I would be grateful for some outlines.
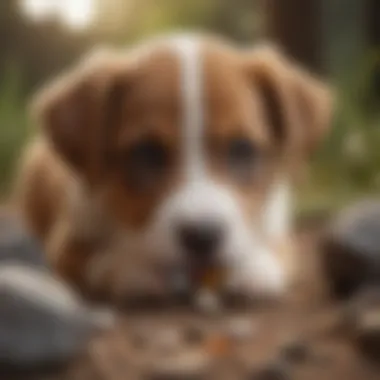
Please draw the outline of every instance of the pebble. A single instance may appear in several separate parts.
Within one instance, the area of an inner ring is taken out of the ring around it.
[[[284,361],[275,361],[268,364],[262,368],[258,370],[254,370],[248,377],[249,380],[289,380],[292,378],[289,365]]]
[[[362,287],[372,282],[377,282],[380,275],[380,201],[364,200],[342,211],[332,222],[324,235],[322,241],[323,261],[323,267],[332,290],[336,295],[347,298],[351,296]]]
[[[257,327],[252,320],[247,317],[234,317],[227,321],[226,328],[227,335],[236,341],[241,342],[246,341],[252,338],[257,331]]]
[[[106,309],[102,309],[96,310],[88,309],[89,319],[93,325],[97,327],[97,329],[102,330],[107,330],[112,328],[116,323],[116,318],[115,314],[111,311]]]
[[[308,360],[311,356],[311,348],[307,343],[300,340],[296,340],[291,342],[283,347],[280,354],[284,359],[291,363],[299,364],[304,362]]]
[[[376,330],[370,330],[362,331],[356,338],[356,344],[362,353],[369,359],[377,363],[379,362],[380,358],[380,332],[377,328]]]
[[[146,349],[148,345],[148,338],[147,338],[145,333],[139,332],[134,332],[132,338],[131,337],[131,342],[134,348],[139,350],[142,349]]]
[[[361,328],[369,330],[369,329],[373,330],[376,329],[380,330],[380,311],[379,309],[377,310],[370,311],[364,312],[364,313],[361,319]]]
[[[86,307],[75,295],[62,284],[47,273],[19,265],[2,265],[0,271],[0,369],[9,369],[28,370],[35,367],[42,368],[66,363],[84,350],[91,335],[101,329],[110,327],[113,321],[112,315],[102,312],[95,312]]]
[[[210,361],[207,355],[200,351],[183,353],[164,359],[166,360],[161,360],[152,367],[146,377],[147,380],[199,380],[208,379],[207,375],[210,367]]]
[[[213,315],[217,314],[222,311],[222,305],[221,301],[216,293],[208,289],[200,289],[198,293],[195,296],[195,305],[197,310],[202,313],[208,315]]]
[[[375,286],[364,288],[356,293],[349,301],[346,305],[344,309],[343,317],[345,326],[350,330],[356,330],[362,323],[364,315],[368,315],[367,313],[376,309],[380,309],[380,287]]]
[[[380,360],[380,287],[375,286],[361,291],[349,302],[346,308],[344,317],[345,321],[344,322],[349,334],[358,348],[369,358]]]

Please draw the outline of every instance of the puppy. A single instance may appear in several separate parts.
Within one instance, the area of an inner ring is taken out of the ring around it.
[[[274,48],[267,45],[244,51],[212,37],[193,35],[177,35],[157,39],[123,52],[104,50],[92,54],[36,95],[33,111],[42,130],[25,154],[19,177],[17,194],[25,222],[43,244],[50,262],[58,274],[78,289],[122,298],[137,292],[165,293],[170,289],[171,268],[223,268],[222,289],[250,296],[280,296],[290,287],[296,268],[291,242],[292,185],[310,154],[316,148],[328,129],[332,103],[329,89]]]

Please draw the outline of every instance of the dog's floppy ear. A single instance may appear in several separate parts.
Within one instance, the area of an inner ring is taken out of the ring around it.
[[[331,121],[333,106],[333,95],[331,89],[324,83],[293,62],[273,46],[268,45],[249,53],[245,62],[253,87],[262,103],[263,115],[271,130],[273,139],[291,154],[310,154],[317,148],[328,131]]]
[[[121,112],[122,101],[125,88],[127,84],[127,70],[124,58],[108,49],[99,49],[85,57],[80,63],[45,88],[37,95],[32,104],[32,112],[37,122],[42,128],[49,141],[64,161],[76,171],[87,176],[89,180],[93,180],[103,163],[104,156],[102,151],[110,128],[116,117],[115,113]]]

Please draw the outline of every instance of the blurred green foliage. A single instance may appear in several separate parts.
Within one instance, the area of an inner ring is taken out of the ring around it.
[[[338,208],[351,201],[363,196],[376,196],[380,191],[380,110],[379,103],[380,87],[376,89],[375,82],[376,72],[380,67],[380,53],[374,50],[360,60],[359,64],[348,72],[344,72],[332,85],[336,90],[336,103],[334,117],[330,134],[314,159],[311,166],[310,178],[302,189],[302,206],[318,208]]]
[[[21,149],[29,134],[26,111],[25,100],[22,94],[23,79],[21,67],[15,62],[11,62],[6,68],[0,77],[0,195],[5,193],[9,188],[15,166]]]

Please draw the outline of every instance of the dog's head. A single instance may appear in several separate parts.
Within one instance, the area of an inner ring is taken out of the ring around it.
[[[125,53],[103,51],[91,56],[43,92],[37,102],[37,110],[46,134],[61,157],[78,175],[94,193],[100,194],[106,210],[129,236],[138,236],[140,254],[204,264],[218,261],[229,267],[228,284],[251,291],[282,290],[286,283],[285,274],[278,253],[269,246],[287,234],[289,225],[289,186],[295,167],[306,161],[327,130],[331,109],[331,101],[328,88],[271,47],[256,48],[251,51],[241,51],[213,39],[186,36],[163,39]]]

